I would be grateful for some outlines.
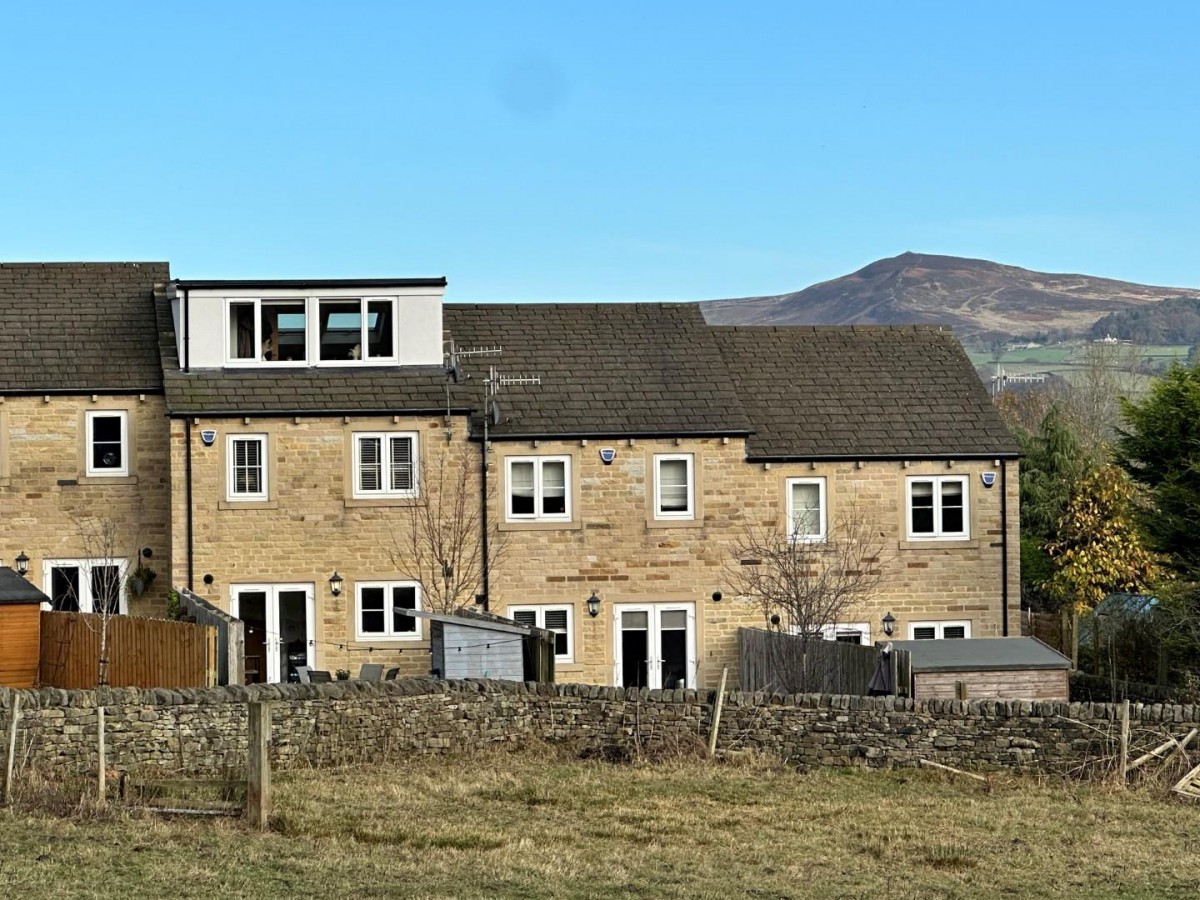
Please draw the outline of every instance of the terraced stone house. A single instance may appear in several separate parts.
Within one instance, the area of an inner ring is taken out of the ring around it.
[[[1018,451],[952,334],[929,328],[709,327],[696,304],[442,304],[443,278],[321,281],[170,281],[165,264],[89,266],[4,267],[4,316],[16,327],[54,295],[36,338],[52,366],[10,364],[18,346],[11,337],[0,389],[0,497],[7,506],[0,557],[26,549],[33,577],[54,588],[46,560],[70,560],[85,550],[61,538],[75,517],[123,510],[122,543],[135,532],[164,577],[130,611],[147,613],[168,585],[188,588],[246,621],[247,678],[284,681],[301,665],[353,669],[369,659],[416,674],[429,671],[427,622],[394,613],[394,607],[434,608],[432,581],[418,579],[420,508],[458,485],[469,500],[454,517],[475,533],[471,559],[439,557],[447,582],[466,573],[489,610],[555,631],[558,679],[649,686],[714,686],[723,665],[737,666],[736,628],[762,624],[762,613],[732,595],[729,568],[747,527],[777,528],[799,540],[820,542],[849,506],[867,513],[885,541],[883,585],[869,604],[825,628],[828,638],[873,643],[888,612],[900,638],[994,637],[1018,623]],[[120,474],[91,472],[89,460],[103,468],[113,433],[121,435]]]

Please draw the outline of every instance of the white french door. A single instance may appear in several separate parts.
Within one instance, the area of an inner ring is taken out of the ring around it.
[[[615,684],[627,687],[667,688],[694,688],[696,684],[696,654],[695,605],[691,603],[661,603],[657,604],[614,604],[614,634]]]
[[[246,683],[299,681],[297,666],[313,666],[315,662],[315,608],[313,584],[275,584],[271,585],[235,585],[232,589],[230,614],[244,621]]]

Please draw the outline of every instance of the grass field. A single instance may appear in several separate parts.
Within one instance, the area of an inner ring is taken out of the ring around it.
[[[409,762],[385,769],[308,771],[278,775],[275,832],[255,835],[237,821],[162,820],[122,810],[60,818],[28,804],[0,812],[0,895],[8,897],[734,897],[1194,897],[1200,894],[1200,808],[1169,801],[1160,790],[1129,791],[1057,781],[1001,780],[987,788],[919,771],[828,771],[805,775],[767,764],[711,766],[699,761],[639,766],[580,761],[541,752]]]

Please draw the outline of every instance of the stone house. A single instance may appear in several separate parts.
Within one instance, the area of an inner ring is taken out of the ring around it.
[[[68,445],[79,456],[91,407],[122,410],[138,445],[123,487],[132,506],[127,531],[142,534],[166,583],[191,590],[246,621],[247,669],[256,680],[286,680],[299,664],[334,670],[377,661],[413,674],[429,671],[429,646],[421,618],[392,614],[395,607],[434,608],[438,578],[420,552],[420,510],[462,486],[457,518],[501,554],[480,572],[478,549],[443,566],[446,582],[465,577],[491,610],[556,632],[559,680],[658,686],[714,687],[723,665],[737,666],[736,628],[762,623],[762,613],[734,597],[728,582],[733,549],[748,526],[777,529],[819,543],[849,507],[866,511],[885,539],[883,587],[869,605],[826,627],[828,638],[873,642],[889,612],[901,639],[1007,636],[1018,592],[1017,449],[952,334],[935,328],[784,328],[708,326],[697,304],[443,305],[444,279],[301,281],[168,281],[166,266],[143,267],[125,327],[104,323],[96,338],[140,340],[97,352],[115,380],[87,384],[58,421],[37,425],[22,411],[20,440],[48,442],[39,466],[54,469],[35,490],[0,488],[26,522],[35,578],[45,556],[83,553],[49,539],[84,512],[124,510],[116,496],[64,508]],[[60,296],[110,297],[105,278],[130,275],[129,267],[58,269]],[[13,410],[47,403],[40,394],[12,395],[0,380],[0,460],[7,480]],[[141,371],[155,369],[144,392],[106,397],[101,388],[134,390],[126,371]],[[57,341],[68,342],[72,310],[94,302],[59,309]],[[118,365],[121,352],[137,359],[137,367]]]

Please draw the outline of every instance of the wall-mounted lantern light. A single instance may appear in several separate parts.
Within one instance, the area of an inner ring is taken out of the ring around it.
[[[590,617],[595,618],[599,613],[600,605],[601,601],[595,590],[593,589],[587,601],[587,609]]]
[[[335,569],[329,580],[331,592],[334,597],[340,596],[342,589],[344,580]]]
[[[23,577],[27,575],[30,559],[23,550],[15,559],[17,573]]]
[[[890,611],[883,617],[883,629],[886,636],[891,637],[894,631],[894,627],[896,620]]]

